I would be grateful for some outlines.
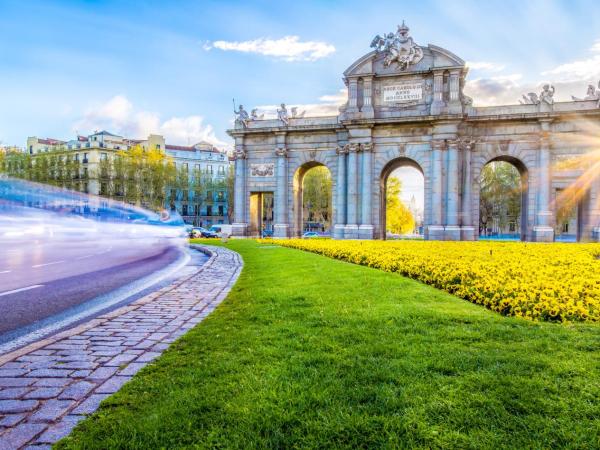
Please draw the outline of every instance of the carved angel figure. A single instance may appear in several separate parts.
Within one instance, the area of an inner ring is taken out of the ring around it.
[[[571,96],[573,101],[585,101],[589,100],[600,101],[600,82],[599,80],[598,87],[598,91],[592,84],[588,85],[586,96],[582,99],[574,96]]]
[[[553,105],[554,101],[553,96],[555,92],[555,87],[548,84],[545,84],[541,93],[539,97],[540,103],[543,102],[549,105]]]
[[[289,118],[288,113],[286,107],[284,103],[281,103],[281,108],[277,110],[278,119],[282,121],[286,126],[289,122]]]

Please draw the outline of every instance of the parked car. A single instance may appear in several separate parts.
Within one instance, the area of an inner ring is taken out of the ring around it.
[[[308,231],[310,232],[305,232],[302,237],[304,239],[314,238],[318,238],[320,236],[319,233],[312,231]]]
[[[215,233],[202,227],[194,227],[192,231],[192,233],[193,237],[198,238],[216,238],[218,237],[217,233]]]
[[[185,227],[185,231],[190,238],[194,237],[193,234],[193,229],[194,229],[192,225],[186,224]]]

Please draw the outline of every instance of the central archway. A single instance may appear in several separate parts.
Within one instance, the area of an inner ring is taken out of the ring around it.
[[[293,230],[292,235],[298,237],[309,231],[325,234],[329,233],[333,223],[333,195],[331,171],[325,164],[315,161],[309,161],[300,166],[293,175]]]
[[[388,235],[388,199],[389,182],[391,178],[397,177],[404,188],[404,194],[400,197],[406,197],[401,199],[405,207],[413,217],[414,222],[413,231],[408,234],[423,236],[425,201],[425,178],[423,169],[415,160],[405,157],[401,157],[388,162],[383,169],[380,176],[380,218],[379,239],[387,239]]]

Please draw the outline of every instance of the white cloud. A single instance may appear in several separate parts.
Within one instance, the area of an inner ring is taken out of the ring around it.
[[[225,41],[221,40],[212,42],[204,43],[203,48],[208,51],[215,48],[225,51],[236,51],[246,53],[254,53],[273,57],[287,61],[314,61],[326,57],[336,51],[335,47],[325,42],[315,41],[306,41],[302,42],[298,36],[286,36],[279,39],[260,38],[248,41]]]
[[[581,81],[587,81],[600,78],[600,40],[596,40],[590,49],[592,55],[588,58],[577,60],[564,64],[562,64],[548,71],[542,72],[542,75],[549,76],[555,80],[564,82]]]
[[[83,117],[74,124],[73,130],[82,133],[92,132],[96,130],[106,130],[130,138],[145,138],[150,134],[159,134],[165,137],[168,144],[189,145],[202,141],[207,141],[221,148],[227,148],[231,145],[219,140],[215,135],[213,127],[209,124],[205,124],[202,116],[196,115],[181,117],[172,117],[162,121],[157,113],[148,111],[136,110],[133,105],[125,96],[118,95],[101,104],[93,105],[84,112]]]
[[[298,115],[305,111],[305,117],[331,116],[339,114],[339,109],[347,100],[347,89],[342,89],[335,94],[325,95],[318,98],[318,102],[305,104],[290,104],[286,105],[289,114],[291,115],[291,107],[297,107]],[[265,119],[273,118],[277,117],[277,110],[281,105],[263,105],[257,107],[259,114],[264,114]]]
[[[473,70],[478,70],[492,72],[498,72],[502,71],[505,67],[505,65],[491,62],[478,62],[474,61],[472,62],[470,61],[466,63],[467,67]]]
[[[588,83],[595,86],[600,78],[600,40],[596,40],[590,49],[590,57],[569,62],[541,72],[543,79],[536,82],[523,82],[521,74],[501,75],[485,78],[479,78],[468,81],[465,87],[465,93],[473,98],[475,106],[489,106],[507,104],[517,104],[522,95],[531,92],[539,93],[543,84],[548,83],[555,86],[556,90],[555,99],[559,101],[570,101],[572,95],[584,98]],[[481,63],[479,67],[484,67],[485,63]],[[470,63],[471,67],[475,63]]]

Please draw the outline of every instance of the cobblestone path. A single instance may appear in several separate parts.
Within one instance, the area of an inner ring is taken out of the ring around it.
[[[210,252],[210,259],[193,274],[134,302],[76,327],[13,352],[0,356],[0,450],[27,448],[50,448],[51,444],[67,435],[78,422],[96,410],[102,400],[120,389],[134,374],[161,354],[171,343],[210,314],[225,297],[239,276],[243,263],[237,253],[218,247],[202,247]]]

